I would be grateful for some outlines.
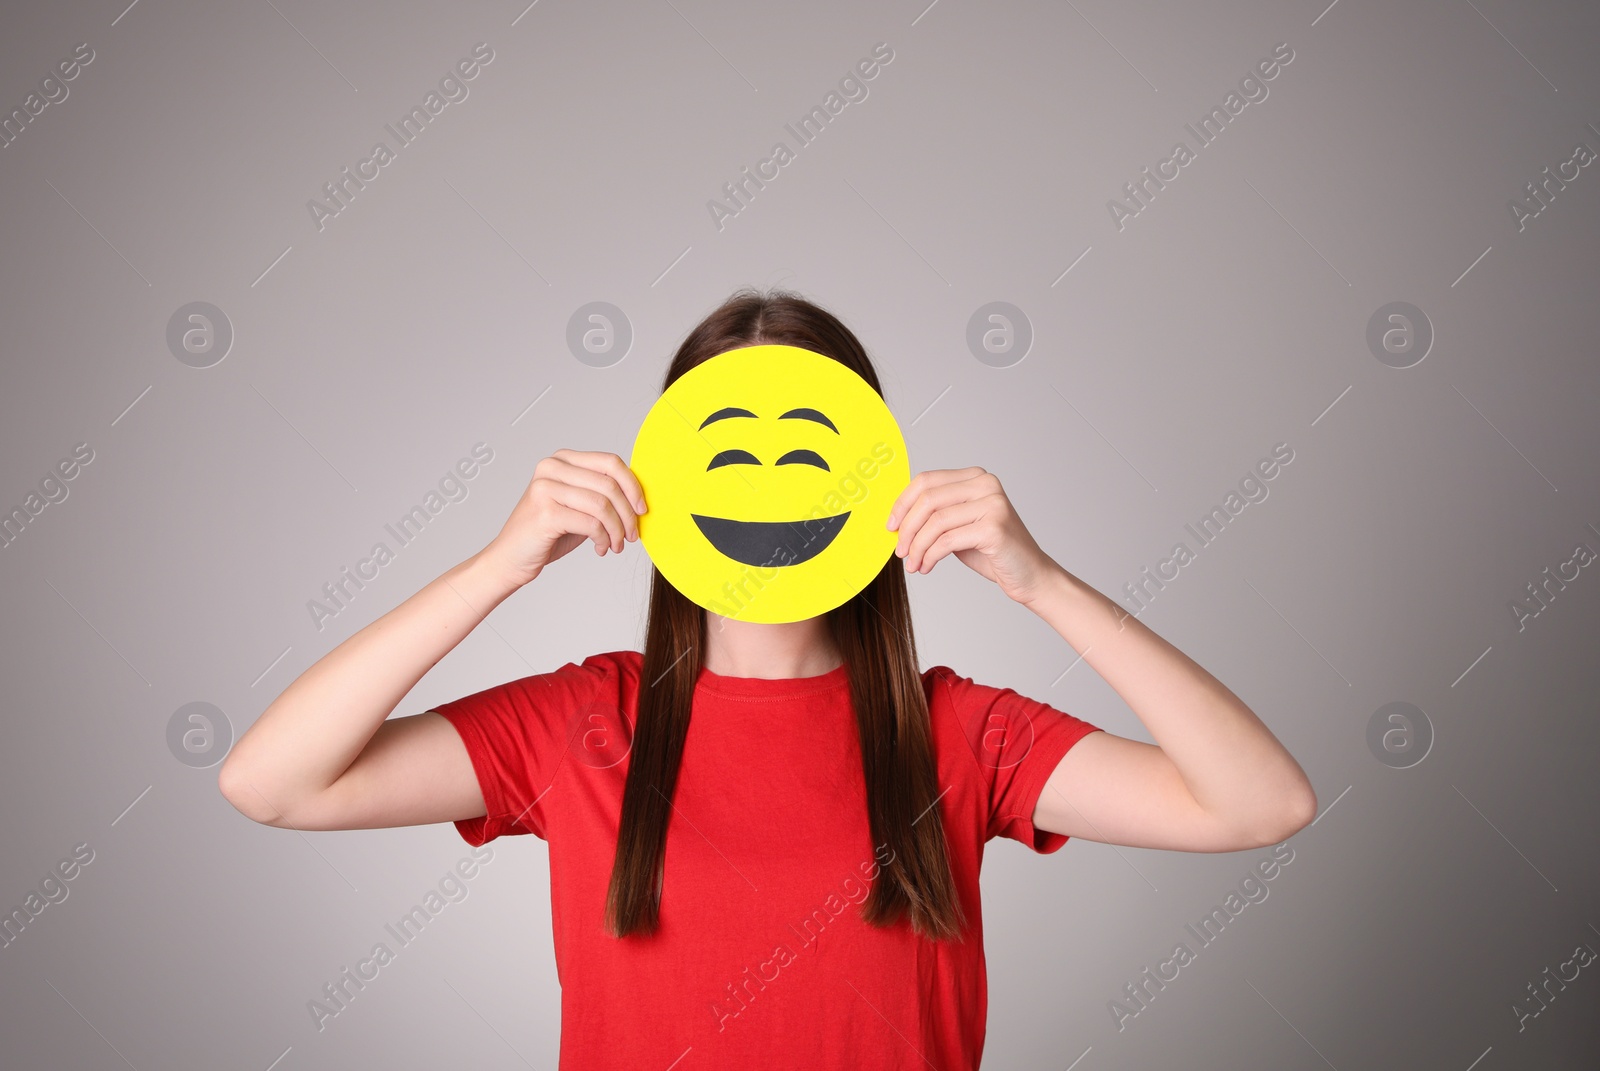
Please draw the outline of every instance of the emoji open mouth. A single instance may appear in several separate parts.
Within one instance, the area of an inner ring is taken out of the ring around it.
[[[831,517],[787,522],[744,521],[690,514],[698,528],[715,549],[727,557],[749,566],[764,567],[800,564],[814,557],[829,546],[850,515],[849,511]]]

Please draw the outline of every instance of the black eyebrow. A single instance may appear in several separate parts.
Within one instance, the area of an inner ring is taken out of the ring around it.
[[[746,409],[733,407],[726,407],[715,412],[706,418],[700,426],[701,429],[716,421],[732,417],[754,417],[755,414]]]
[[[779,419],[791,418],[812,420],[823,425],[838,434],[838,430],[832,422],[820,411],[810,408],[799,408],[782,413]]]

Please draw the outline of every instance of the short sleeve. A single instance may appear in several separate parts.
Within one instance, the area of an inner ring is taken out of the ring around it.
[[[548,841],[545,809],[541,805],[567,759],[574,736],[581,738],[597,725],[620,727],[618,672],[614,658],[596,654],[579,665],[569,662],[552,672],[530,676],[496,685],[432,708],[456,729],[468,752],[486,805],[486,815],[454,822],[459,834],[473,847],[505,835],[533,834]]]
[[[1011,689],[979,684],[941,665],[929,671],[935,677],[934,690],[944,692],[964,730],[975,759],[989,807],[985,840],[1004,835],[1040,854],[1057,852],[1069,839],[1066,835],[1039,829],[1031,819],[1046,782],[1066,752],[1082,738],[1101,728],[1042,702],[1021,695]]]

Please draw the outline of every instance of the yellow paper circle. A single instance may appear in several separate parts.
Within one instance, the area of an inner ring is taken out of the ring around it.
[[[791,622],[817,616],[846,602],[868,584],[892,554],[898,535],[885,527],[892,503],[909,482],[910,470],[903,435],[883,399],[855,371],[824,355],[790,345],[757,345],[726,351],[689,370],[669,387],[646,414],[634,444],[630,465],[641,483],[648,509],[639,522],[640,540],[663,577],[694,603],[723,616],[761,623]]]

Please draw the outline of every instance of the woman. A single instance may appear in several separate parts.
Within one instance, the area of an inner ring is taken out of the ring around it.
[[[1073,837],[1140,847],[1221,853],[1276,844],[1311,822],[1317,802],[1304,772],[1254,713],[1210,674],[1042,552],[1021,522],[996,477],[978,468],[918,473],[891,508],[896,553],[861,593],[826,615],[786,624],[755,624],[702,611],[654,571],[644,651],[613,651],[479,692],[420,714],[387,720],[403,696],[499,603],[586,540],[602,555],[624,551],[649,503],[617,454],[561,450],[538,463],[528,488],[491,544],[325,655],[277,698],[235,746],[219,773],[222,792],[245,816],[270,825],[322,831],[452,821],[469,844],[530,832],[549,842],[556,963],[562,987],[561,1069],[612,1068],[977,1068],[985,1038],[986,986],[978,876],[985,841],[1002,834],[1048,854]],[[1131,741],[1007,689],[981,685],[941,665],[918,671],[904,574],[926,572],[951,555],[1044,619],[1124,698],[1158,743]],[[787,292],[740,291],[688,334],[669,367],[664,387],[698,363],[731,349],[770,342],[799,346],[839,360],[883,392],[858,339],[828,311]]]

